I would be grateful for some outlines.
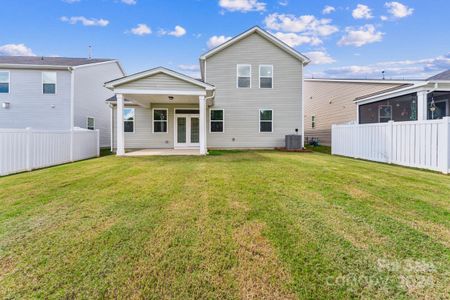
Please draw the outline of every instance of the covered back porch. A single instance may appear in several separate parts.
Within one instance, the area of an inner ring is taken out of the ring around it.
[[[207,108],[213,104],[214,87],[201,81],[165,68],[161,67],[125,77],[106,83],[105,86],[113,91],[115,96],[109,100],[112,108],[112,128],[113,146],[116,150],[117,155],[134,155],[138,156],[147,155],[207,155]]]

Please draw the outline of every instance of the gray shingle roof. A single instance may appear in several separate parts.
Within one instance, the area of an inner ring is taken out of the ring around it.
[[[433,76],[427,79],[428,81],[441,80],[450,80],[450,70],[448,70]]]
[[[72,67],[89,64],[109,61],[113,61],[115,59],[97,59],[79,58],[57,57],[53,57],[31,56],[0,56],[0,64],[7,64],[30,65],[55,66],[63,66]]]

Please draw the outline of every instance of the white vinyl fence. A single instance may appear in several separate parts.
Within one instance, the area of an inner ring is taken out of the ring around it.
[[[407,122],[393,122],[372,124],[332,125],[332,154],[352,157],[375,161],[433,170],[448,174],[450,171],[450,117],[446,117],[440,120],[431,120]]]
[[[77,129],[64,131],[50,130],[35,130],[28,128],[26,129],[0,129],[0,176],[61,164],[89,158],[99,156],[99,130],[94,130]]]

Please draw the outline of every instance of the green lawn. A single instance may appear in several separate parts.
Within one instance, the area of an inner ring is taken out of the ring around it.
[[[332,156],[321,153],[291,153],[268,151],[233,152],[217,151],[206,157],[163,157],[119,158],[111,156],[0,178],[0,298],[153,298],[238,299],[347,298],[352,297],[375,298],[449,298],[450,291],[450,177],[435,173]]]

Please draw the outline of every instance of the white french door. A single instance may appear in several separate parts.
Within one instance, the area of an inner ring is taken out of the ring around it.
[[[175,121],[174,132],[175,142],[174,144],[175,148],[194,148],[199,147],[199,140],[200,136],[199,131],[199,115],[184,114],[180,115],[175,115]]]

